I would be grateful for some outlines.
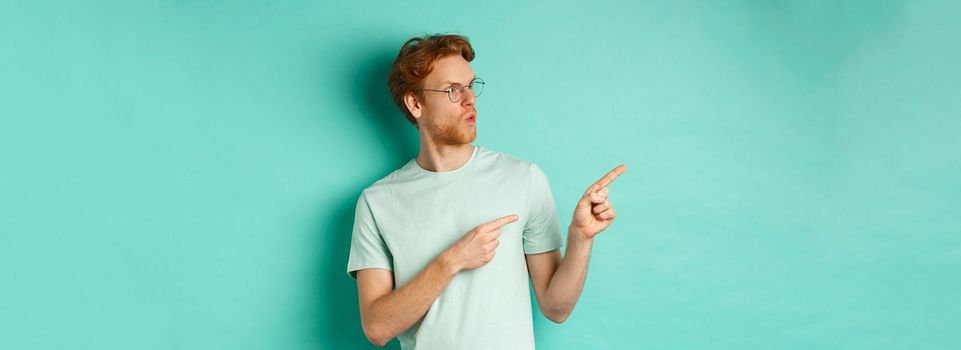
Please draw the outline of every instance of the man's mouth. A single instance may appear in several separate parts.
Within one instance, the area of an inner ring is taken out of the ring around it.
[[[476,123],[476,113],[472,113],[467,116],[466,121],[468,124],[472,124]]]

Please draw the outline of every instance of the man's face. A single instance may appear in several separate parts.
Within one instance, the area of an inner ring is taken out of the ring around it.
[[[423,91],[423,101],[421,105],[421,114],[418,119],[418,123],[437,145],[456,145],[472,143],[476,138],[476,97],[471,89],[464,89],[459,102],[453,103],[446,92]],[[432,72],[424,80],[424,88],[434,90],[445,90],[453,84],[468,86],[475,77],[468,61],[458,55],[450,55],[437,60],[434,65]]]

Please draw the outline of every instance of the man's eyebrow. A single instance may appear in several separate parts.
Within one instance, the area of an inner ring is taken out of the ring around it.
[[[461,84],[461,83],[454,81],[446,81],[441,84]],[[476,80],[476,75],[471,79],[469,80],[473,81],[475,78]]]

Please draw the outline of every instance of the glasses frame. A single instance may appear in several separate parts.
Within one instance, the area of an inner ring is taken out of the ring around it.
[[[468,85],[461,85],[457,83],[452,84],[446,89],[441,90],[435,89],[418,89],[422,91],[440,92],[444,92],[448,94],[448,98],[452,103],[456,103],[460,102],[464,98],[464,89],[470,88],[475,94],[475,98],[479,96],[474,88],[474,84],[480,83],[482,87],[481,90],[481,94],[483,91],[483,87],[485,83],[483,79],[478,77],[473,78]],[[460,93],[460,97],[455,101],[452,94],[456,90]],[[455,88],[459,85],[459,89]]]

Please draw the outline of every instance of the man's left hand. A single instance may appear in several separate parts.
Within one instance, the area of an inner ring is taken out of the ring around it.
[[[578,202],[574,212],[571,227],[575,234],[579,234],[582,238],[590,240],[610,225],[616,217],[616,213],[608,199],[609,193],[607,186],[627,170],[626,165],[622,164],[612,170],[599,180],[590,186]]]

